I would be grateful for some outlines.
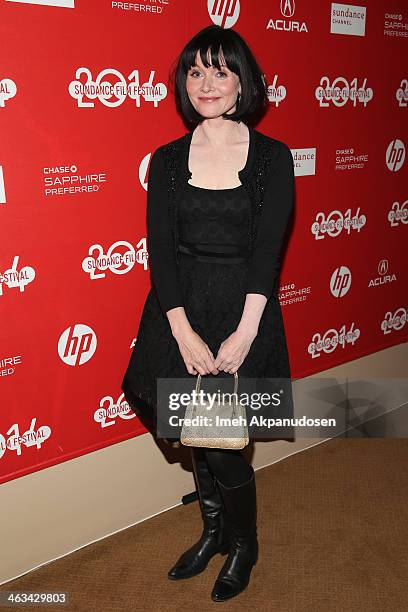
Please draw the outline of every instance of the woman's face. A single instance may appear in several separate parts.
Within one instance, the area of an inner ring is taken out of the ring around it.
[[[207,68],[203,65],[198,51],[195,60],[195,66],[191,67],[187,74],[186,83],[186,88],[190,101],[197,112],[202,116],[206,118],[215,118],[220,116],[225,113],[234,112],[237,96],[241,91],[241,87],[238,75],[229,70],[225,65],[225,61],[221,55],[220,66],[220,70],[211,65]]]

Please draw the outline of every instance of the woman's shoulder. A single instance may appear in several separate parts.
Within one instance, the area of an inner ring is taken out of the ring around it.
[[[290,152],[290,147],[285,141],[277,139],[262,132],[256,129],[253,131],[256,133],[258,141],[259,142],[270,147],[272,149],[276,151],[277,153],[285,149]]]
[[[257,136],[257,140],[259,144],[259,157],[266,159],[270,169],[275,168],[294,168],[294,159],[289,145],[284,140],[277,139],[255,129]]]
[[[184,144],[188,135],[188,132],[182,136],[159,145],[152,152],[150,164],[155,167],[158,163],[162,167],[168,168],[174,165],[180,158]]]
[[[165,142],[157,147],[157,150],[159,150],[163,153],[164,152],[182,147],[186,140],[189,135],[189,131],[183,135],[175,139]]]

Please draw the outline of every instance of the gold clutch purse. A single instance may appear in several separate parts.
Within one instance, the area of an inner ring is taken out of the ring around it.
[[[187,405],[180,437],[180,442],[187,446],[230,449],[243,449],[249,442],[245,407],[237,400],[238,380],[237,371],[234,375],[234,390],[232,401],[221,402],[217,401],[211,402],[196,397],[197,401],[193,400]],[[201,374],[197,375],[196,394],[199,393],[201,378]]]

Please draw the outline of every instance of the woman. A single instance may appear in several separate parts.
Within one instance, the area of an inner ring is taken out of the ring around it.
[[[122,386],[126,399],[141,419],[156,419],[156,379],[162,377],[230,376],[236,372],[254,377],[291,377],[282,316],[277,293],[277,284],[283,238],[293,207],[294,178],[293,159],[287,145],[248,126],[243,120],[267,105],[266,85],[261,70],[246,43],[236,31],[212,25],[199,32],[182,50],[175,72],[177,106],[185,118],[196,125],[193,131],[158,148],[151,158],[148,180],[147,217],[149,263],[153,285],[144,304],[137,340]],[[212,591],[213,601],[227,600],[245,590],[258,556],[256,517],[256,491],[254,470],[239,450],[191,448],[192,461],[203,521],[203,532],[199,540],[180,557],[168,574],[170,579],[188,578],[202,572],[215,553],[228,554]]]

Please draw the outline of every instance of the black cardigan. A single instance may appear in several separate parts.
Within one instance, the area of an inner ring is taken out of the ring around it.
[[[281,253],[286,229],[294,206],[294,163],[290,149],[285,143],[267,136],[249,126],[249,147],[246,165],[238,174],[250,197],[251,207],[248,247],[251,255],[246,293],[263,294],[269,299],[276,290],[281,261]],[[152,282],[157,294],[163,313],[173,308],[184,305],[178,279],[177,230],[177,191],[192,175],[188,167],[188,161],[192,131],[183,136],[157,148],[151,157],[148,178],[147,209],[147,245]]]

